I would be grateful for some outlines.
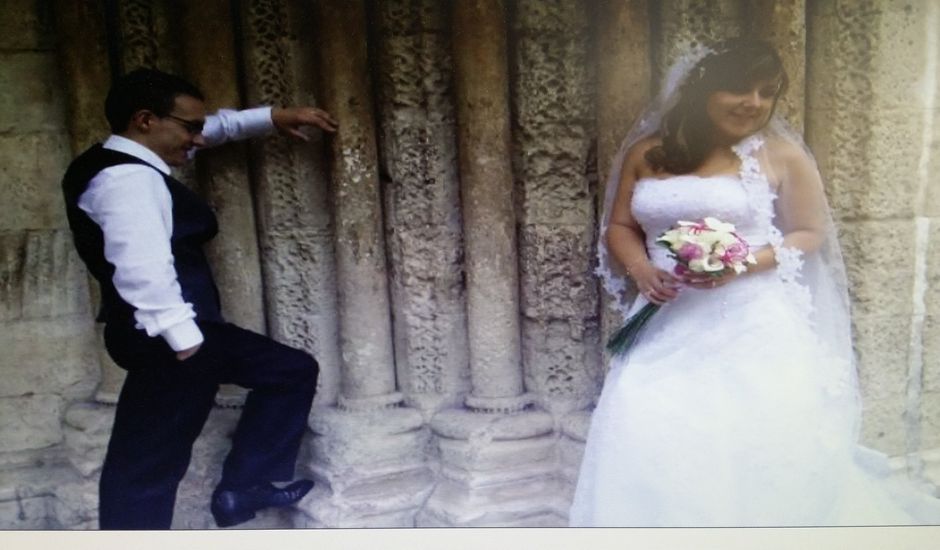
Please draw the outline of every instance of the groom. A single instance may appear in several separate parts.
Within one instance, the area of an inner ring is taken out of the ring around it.
[[[250,389],[210,507],[218,526],[232,526],[251,519],[259,509],[296,503],[314,486],[311,480],[300,480],[278,487],[271,482],[290,481],[316,386],[318,365],[311,355],[223,321],[217,289],[202,246],[217,233],[216,219],[208,203],[171,176],[170,168],[184,164],[196,149],[269,133],[273,128],[302,139],[301,126],[315,126],[332,133],[337,125],[327,112],[313,108],[260,108],[207,115],[203,95],[195,86],[177,76],[142,68],[117,79],[106,98],[105,113],[113,134],[102,144],[95,144],[72,162],[64,176],[63,187],[68,219],[79,254],[101,287],[105,347],[116,363],[127,371],[100,480],[100,525],[102,529],[169,529],[177,488],[189,464],[192,445],[204,425],[220,383],[234,383]]]

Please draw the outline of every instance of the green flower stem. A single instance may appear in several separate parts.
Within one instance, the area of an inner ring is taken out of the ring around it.
[[[660,309],[660,305],[652,303],[648,303],[638,312],[627,320],[625,324],[612,335],[608,341],[606,348],[613,356],[622,356],[633,344],[636,340],[638,334],[654,313]]]

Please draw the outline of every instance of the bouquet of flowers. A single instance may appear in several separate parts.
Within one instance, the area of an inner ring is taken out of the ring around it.
[[[655,243],[668,249],[670,257],[677,261],[673,272],[680,277],[690,272],[718,278],[722,276],[730,270],[738,274],[745,272],[748,264],[756,264],[756,260],[745,241],[736,234],[734,225],[711,217],[707,217],[698,221],[679,221],[676,226],[660,235]],[[648,303],[638,312],[627,320],[624,326],[615,332],[608,341],[607,348],[615,357],[626,352],[635,341],[638,333],[655,312],[659,310],[660,305]]]

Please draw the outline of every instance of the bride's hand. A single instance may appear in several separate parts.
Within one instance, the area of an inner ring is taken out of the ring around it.
[[[720,287],[727,284],[738,276],[733,270],[728,269],[719,276],[713,276],[690,272],[686,273],[682,278],[682,282],[687,286],[698,289],[711,289]]]
[[[647,264],[643,266],[632,270],[633,278],[640,293],[649,301],[654,304],[661,305],[676,298],[678,294],[680,282],[675,276],[668,272],[657,268],[650,264]]]

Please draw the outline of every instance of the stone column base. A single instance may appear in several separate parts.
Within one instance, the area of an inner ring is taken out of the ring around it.
[[[593,410],[580,410],[569,413],[561,420],[561,436],[559,442],[560,471],[564,484],[563,496],[567,507],[571,503],[579,474],[592,414]]]
[[[322,527],[354,528],[359,527],[413,527],[416,515],[433,488],[433,474],[427,463],[430,435],[418,410],[404,407],[395,407],[353,411],[333,407],[316,408],[311,415],[311,427],[315,435],[307,444],[308,457],[300,468],[306,469],[316,482],[314,489],[297,507],[299,511],[294,517],[294,527]]]
[[[440,481],[417,519],[420,527],[445,526],[532,526],[545,527],[565,525],[564,504],[560,498],[561,484],[557,473],[558,467],[556,440],[552,416],[544,411],[524,411],[514,414],[482,413],[464,409],[444,411],[435,416],[431,424],[438,437],[441,464]]]

